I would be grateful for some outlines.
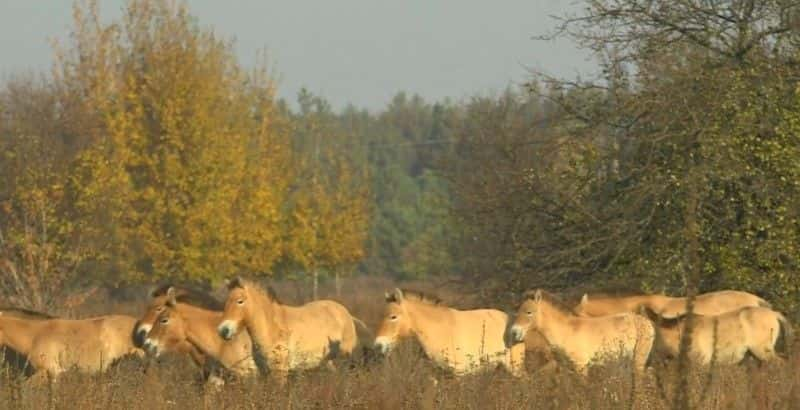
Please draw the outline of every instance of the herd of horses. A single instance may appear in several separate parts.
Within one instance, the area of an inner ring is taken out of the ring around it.
[[[696,296],[690,314],[686,299],[653,294],[618,297],[583,297],[575,307],[568,307],[555,296],[541,289],[526,292],[515,316],[495,309],[458,310],[447,306],[436,297],[419,292],[397,289],[385,295],[386,305],[382,321],[374,335],[374,349],[385,355],[402,339],[415,338],[431,362],[457,376],[491,368],[502,367],[515,376],[524,376],[525,341],[530,332],[537,332],[551,350],[561,352],[576,372],[586,375],[591,365],[622,357],[632,360],[635,371],[644,371],[654,353],[677,357],[683,332],[691,325],[689,356],[699,365],[739,363],[749,354],[762,361],[782,360],[780,353],[791,340],[791,326],[782,314],[773,310],[767,301],[746,292],[726,290]],[[150,302],[141,318],[113,315],[84,319],[63,319],[17,308],[0,309],[0,346],[21,355],[31,365],[32,379],[55,379],[69,368],[91,373],[104,371],[113,363],[126,355],[160,355],[166,352],[186,354],[202,369],[223,368],[242,377],[267,373],[283,384],[290,372],[332,365],[331,359],[352,354],[358,343],[356,327],[368,327],[337,302],[322,299],[299,306],[283,305],[271,287],[264,288],[254,282],[238,278],[228,282],[228,296],[224,304],[204,292],[168,285],[152,291]],[[210,369],[209,379],[220,381]]]

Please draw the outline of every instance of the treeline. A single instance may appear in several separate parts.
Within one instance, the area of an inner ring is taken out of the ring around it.
[[[437,159],[448,146],[456,108],[451,104],[430,104],[400,92],[384,111],[373,113],[351,107],[336,113],[325,99],[302,90],[295,103],[277,99],[266,59],[255,68],[244,68],[234,55],[233,45],[197,23],[184,4],[161,0],[128,1],[121,20],[109,23],[99,20],[96,2],[76,2],[73,28],[69,41],[58,46],[50,75],[17,75],[4,82],[0,96],[0,288],[13,302],[40,307],[58,303],[66,294],[97,284],[151,283],[165,278],[211,284],[236,274],[277,276],[317,283],[317,279],[359,273],[412,277],[453,273],[446,182],[433,171]]]
[[[548,104],[538,133],[520,103],[501,100],[488,101],[484,109],[467,116],[475,131],[465,135],[455,174],[458,212],[467,223],[465,242],[472,251],[464,253],[478,278],[498,282],[497,289],[518,291],[531,285],[562,289],[581,285],[629,287],[680,294],[728,288],[743,289],[760,294],[783,310],[800,314],[800,191],[800,10],[796,1],[697,2],[685,1],[592,0],[581,15],[565,17],[556,33],[592,50],[603,64],[601,77],[595,81],[567,81],[538,74],[529,91]]]
[[[234,56],[232,45],[197,24],[184,7],[160,0],[130,1],[122,19],[112,25],[99,22],[93,3],[77,5],[71,41],[59,49],[51,76],[15,76],[0,91],[0,240],[2,283],[6,294],[23,295],[23,303],[42,304],[41,297],[88,283],[150,282],[165,277],[212,282],[234,274],[273,275],[311,281],[351,274],[375,274],[406,278],[458,275],[489,298],[533,287],[558,289],[623,287],[679,293],[735,288],[756,292],[786,311],[799,313],[800,190],[800,13],[794,1],[705,2],[685,1],[591,0],[582,15],[565,18],[556,32],[595,52],[603,69],[598,79],[567,81],[536,73],[526,89],[495,96],[434,103],[401,92],[380,112],[349,107],[336,112],[325,99],[303,90],[294,103],[278,100],[266,65],[246,70]]]

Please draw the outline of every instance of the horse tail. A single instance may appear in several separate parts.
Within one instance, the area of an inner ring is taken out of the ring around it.
[[[783,314],[775,311],[780,326],[780,330],[774,346],[775,350],[785,355],[789,353],[793,339],[794,332],[792,327],[790,323]]]

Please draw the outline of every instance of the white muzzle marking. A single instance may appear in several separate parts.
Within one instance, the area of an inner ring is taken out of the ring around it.
[[[511,330],[511,334],[514,341],[516,342],[520,342],[524,340],[526,331],[525,330],[522,326],[517,325],[513,325],[510,330]]]
[[[237,327],[235,322],[231,320],[224,320],[218,327],[218,332],[221,337],[226,340],[231,340],[237,332]]]
[[[388,354],[392,347],[392,341],[388,337],[382,336],[378,336],[374,342],[374,346],[383,354]]]

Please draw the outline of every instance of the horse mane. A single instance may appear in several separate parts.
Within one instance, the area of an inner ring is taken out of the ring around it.
[[[566,305],[561,299],[554,295],[546,291],[539,289],[532,289],[524,292],[523,296],[525,300],[534,300],[536,295],[538,291],[541,295],[542,299],[551,305],[556,309],[562,313],[567,315],[574,316],[575,314],[572,308]]]
[[[9,306],[4,307],[0,307],[0,312],[7,313],[9,314],[9,316],[22,318],[29,319],[56,319],[57,317],[44,312],[36,311],[24,308]]]
[[[192,305],[198,307],[204,308],[209,310],[220,311],[224,310],[224,303],[223,303],[211,295],[204,291],[198,289],[185,286],[177,286],[170,284],[166,284],[157,288],[151,293],[152,297],[156,297],[165,296],[169,288],[175,288],[176,302]]]
[[[430,305],[439,306],[444,306],[444,303],[441,298],[434,294],[429,292],[425,292],[413,289],[407,289],[403,288],[401,289],[403,296],[403,298],[407,298],[416,301],[425,303]],[[398,302],[394,293],[390,293],[389,297],[386,302]]]
[[[229,282],[227,286],[229,290],[239,287],[240,288],[245,288],[252,289],[256,291],[261,293],[264,297],[276,303],[281,304],[281,300],[278,298],[277,293],[271,285],[261,286],[252,281],[238,277]]]

